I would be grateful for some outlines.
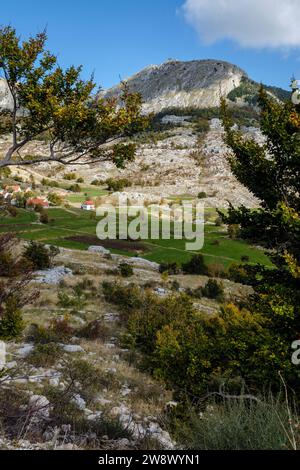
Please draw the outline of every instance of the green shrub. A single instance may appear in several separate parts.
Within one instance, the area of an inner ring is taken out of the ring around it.
[[[80,188],[79,183],[78,185],[77,183],[72,185],[67,189],[70,191],[76,193],[80,193],[81,191],[81,186]]]
[[[107,184],[107,189],[110,191],[116,192],[121,191],[126,187],[128,187],[132,186],[132,185],[131,181],[126,178],[122,178],[118,179],[108,178],[105,183]]]
[[[281,403],[270,396],[257,402],[252,400],[241,399],[237,400],[232,399],[210,402],[200,416],[193,410],[185,420],[175,420],[174,432],[176,440],[186,449],[195,450],[292,450],[291,444],[293,437],[290,430],[291,426],[290,418],[286,405]],[[297,449],[300,443],[299,433],[296,427],[295,432]],[[298,417],[292,412],[292,423],[298,426]]]
[[[49,216],[47,212],[45,211],[44,211],[40,213],[40,222],[43,224],[48,224],[49,222]]]
[[[160,273],[164,273],[166,272],[170,275],[175,275],[180,273],[180,267],[178,263],[176,262],[171,262],[169,263],[161,263],[159,267],[159,271]]]
[[[76,173],[66,173],[63,177],[64,179],[69,181],[74,180],[78,177],[77,176]]]
[[[229,279],[237,283],[246,284],[249,282],[249,274],[243,265],[238,264],[236,263],[232,263],[228,269],[227,274],[228,279]]]
[[[27,361],[31,364],[36,367],[50,367],[54,365],[59,359],[61,357],[62,351],[61,347],[55,343],[45,343],[47,344],[38,343],[35,347],[33,351],[27,356]]]
[[[134,272],[132,266],[126,263],[121,263],[118,267],[120,273],[122,277],[126,278],[129,277],[133,276]]]
[[[54,193],[50,194],[49,193],[48,198],[49,202],[54,206],[61,206],[63,203],[63,197],[58,194]]]
[[[9,340],[17,338],[20,336],[25,326],[22,317],[22,313],[13,297],[11,297],[6,303],[2,310],[0,318],[0,338],[3,340]]]
[[[42,186],[55,187],[59,187],[59,183],[55,181],[50,180],[45,178],[43,178],[41,182]]]
[[[208,132],[210,128],[210,125],[208,119],[199,117],[195,122],[194,126],[196,131],[197,132],[201,134],[202,133]]]
[[[224,300],[224,290],[222,285],[216,281],[212,279],[209,279],[205,286],[202,288],[202,292],[203,296],[208,298],[215,299],[221,302]]]
[[[291,362],[291,340],[278,335],[282,323],[280,314],[278,317],[277,328],[273,327],[268,317],[231,304],[221,307],[218,314],[208,316],[194,310],[192,302],[186,295],[173,295],[163,299],[147,291],[142,291],[135,286],[122,286],[118,284],[107,284],[105,288],[107,300],[120,306],[120,318],[126,325],[127,333],[124,337],[125,344],[143,352],[143,366],[149,368],[156,377],[163,380],[174,389],[176,398],[183,401],[189,400],[193,397],[199,397],[209,389],[218,390],[223,381],[231,388],[246,381],[247,386],[255,390],[261,387],[272,387],[274,391],[278,391],[281,383],[278,371],[284,371],[285,375],[290,377],[290,381],[296,388],[298,372]]]
[[[59,290],[58,295],[58,305],[63,308],[68,309],[82,310],[86,303],[88,296],[79,285],[77,285],[72,288],[72,292],[73,293],[69,294],[64,290]]]
[[[102,285],[104,296],[106,301],[113,303],[120,306],[124,312],[130,312],[130,311],[140,307],[142,304],[142,294],[140,289],[136,285],[124,286],[118,283],[112,283],[105,281]]]
[[[17,216],[18,212],[16,208],[16,207],[9,205],[8,204],[7,210],[9,214],[11,217],[15,217]]]
[[[34,268],[39,270],[46,269],[51,267],[54,258],[59,253],[59,249],[53,246],[49,248],[42,244],[34,241],[31,241],[27,247],[24,252],[24,258],[31,262]]]
[[[203,255],[199,254],[192,256],[191,260],[186,263],[182,264],[182,268],[185,273],[193,274],[206,275],[207,273],[207,267],[205,264]]]
[[[35,324],[31,324],[27,333],[26,337],[28,341],[38,344],[44,344],[53,343],[58,341],[58,338],[51,328]]]
[[[203,199],[207,198],[207,193],[203,191],[201,192],[199,192],[198,195],[198,199]]]
[[[176,280],[174,280],[171,285],[172,290],[176,292],[178,292],[180,288],[180,283]]]
[[[18,439],[28,422],[28,391],[23,390],[19,387],[7,383],[0,387],[0,413],[1,431],[4,435],[9,436],[10,439]]]
[[[0,251],[0,276],[3,276],[10,277],[15,275],[16,267],[14,263],[13,257],[11,253],[7,251]]]

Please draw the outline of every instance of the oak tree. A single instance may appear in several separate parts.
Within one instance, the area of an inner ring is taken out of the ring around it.
[[[129,143],[123,143],[122,138],[127,137],[140,130],[144,129],[147,124],[147,118],[141,115],[141,98],[138,94],[130,93],[125,85],[120,99],[106,99],[99,97],[95,91],[95,84],[92,76],[87,82],[80,78],[82,67],[72,66],[64,70],[58,65],[57,58],[45,48],[47,35],[44,31],[24,41],[20,40],[14,28],[8,26],[0,29],[0,71],[7,84],[12,103],[11,108],[1,112],[0,134],[11,133],[12,143],[0,160],[0,168],[15,165],[30,165],[42,162],[58,162],[64,164],[81,164],[108,161],[114,162],[118,167],[123,167],[125,162],[134,158],[135,146]],[[47,150],[35,155],[30,155],[25,146],[33,140],[42,138],[47,142]]]

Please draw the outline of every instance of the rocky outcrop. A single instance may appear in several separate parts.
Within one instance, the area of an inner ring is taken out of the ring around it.
[[[7,84],[6,80],[2,78],[0,78],[0,109],[8,110],[12,110],[13,106],[13,100]]]
[[[222,95],[226,95],[239,86],[243,77],[246,77],[246,73],[238,67],[227,62],[214,60],[199,60],[183,62],[171,60],[159,65],[153,65],[146,68],[128,79],[127,83],[130,91],[141,93],[144,103],[144,111],[159,112],[167,108],[184,108],[191,107],[206,108],[218,106]],[[119,96],[121,92],[121,86],[117,85],[104,93],[104,97]]]

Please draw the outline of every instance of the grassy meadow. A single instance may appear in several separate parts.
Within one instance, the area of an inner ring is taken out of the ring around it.
[[[147,239],[136,242],[116,240],[114,244],[107,246],[106,241],[99,241],[96,236],[96,226],[99,220],[91,212],[85,212],[75,208],[66,209],[60,208],[48,208],[49,224],[42,224],[38,222],[38,215],[34,212],[30,212],[23,209],[18,209],[16,217],[2,216],[0,220],[0,232],[15,232],[19,238],[27,240],[35,240],[47,244],[51,244],[61,247],[82,250],[87,250],[90,245],[102,245],[108,247],[112,253],[117,253],[129,256],[140,256],[148,260],[160,263],[176,261],[180,263],[188,261],[194,253],[185,250],[186,240],[162,239],[155,240]],[[230,240],[224,228],[213,225],[210,221],[217,216],[214,209],[207,209],[205,216],[206,221],[205,228],[205,243],[201,251],[207,264],[221,264],[227,267],[234,262],[241,262],[241,257],[248,257],[250,263],[259,263],[267,265],[272,264],[262,249],[250,245],[246,242],[241,240]]]

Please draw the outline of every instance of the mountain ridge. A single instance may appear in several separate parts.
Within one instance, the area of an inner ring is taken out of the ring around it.
[[[158,113],[167,108],[209,108],[219,106],[221,96],[229,97],[229,100],[238,104],[245,104],[256,105],[255,96],[260,85],[249,77],[245,71],[238,66],[222,60],[206,59],[202,60],[183,61],[170,60],[159,65],[150,65],[123,81],[127,84],[130,91],[141,93],[144,102],[143,107],[144,111]],[[102,91],[98,96],[106,98],[119,97],[122,91],[120,83],[107,90]],[[266,86],[269,93],[279,99],[287,98],[288,92],[278,87]]]

